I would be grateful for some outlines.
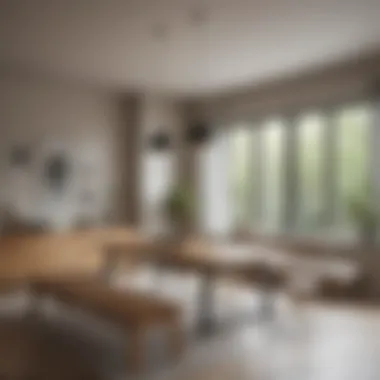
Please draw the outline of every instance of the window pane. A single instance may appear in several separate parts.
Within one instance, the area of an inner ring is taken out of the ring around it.
[[[229,148],[228,133],[224,130],[220,129],[215,134],[210,142],[202,148],[198,157],[200,211],[199,209],[201,227],[203,232],[213,235],[224,235],[229,234],[232,222],[232,218],[229,195],[229,182],[227,169],[229,160]]]
[[[298,171],[299,191],[298,214],[298,231],[303,232],[312,231],[317,229],[321,226],[323,214],[323,195],[322,191],[323,181],[322,174],[323,166],[323,136],[324,120],[319,114],[307,114],[300,119],[298,126]]]
[[[235,226],[240,227],[244,225],[247,226],[247,223],[250,217],[251,209],[250,201],[252,186],[251,187],[252,177],[251,169],[252,167],[251,159],[252,145],[252,135],[251,130],[244,126],[239,127],[235,127],[231,132],[230,178],[231,180],[231,191],[234,216],[234,222]]]
[[[251,146],[250,164],[249,172],[250,178],[249,182],[250,186],[249,191],[249,211],[250,209],[249,221],[250,225],[255,229],[260,226],[261,222],[262,204],[262,164],[261,135],[261,130],[255,127],[252,131],[251,140],[252,141]]]
[[[284,152],[284,126],[279,120],[274,120],[264,124],[262,130],[262,153],[263,171],[262,176],[263,184],[262,223],[265,230],[273,232],[280,230],[282,216],[283,202],[282,193],[283,195],[283,182],[284,164],[283,160]]]
[[[352,224],[350,219],[349,210],[350,204],[353,198],[361,195],[368,189],[369,177],[369,130],[371,121],[369,109],[365,107],[358,107],[343,110],[338,116],[337,121],[337,173],[338,177],[337,202],[337,208],[338,220],[341,225],[346,226]]]

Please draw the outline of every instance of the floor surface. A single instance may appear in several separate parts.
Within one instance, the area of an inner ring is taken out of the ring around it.
[[[251,289],[225,283],[219,284],[216,297],[218,329],[212,335],[200,336],[194,332],[198,281],[195,276],[173,275],[158,279],[147,269],[133,278],[122,276],[114,280],[117,286],[134,286],[180,302],[185,308],[185,320],[188,332],[188,350],[178,362],[171,360],[159,331],[150,333],[148,348],[148,367],[145,373],[137,377],[130,374],[126,365],[125,356],[128,349],[128,338],[122,331],[78,310],[70,309],[50,300],[41,303],[38,314],[26,314],[28,301],[23,294],[15,294],[1,298],[0,307],[0,379],[102,379],[195,380],[378,380],[380,376],[380,310],[371,307],[361,308],[340,304],[323,305],[316,302],[301,302],[293,300],[285,294],[277,298],[275,319],[259,319],[259,295]]]

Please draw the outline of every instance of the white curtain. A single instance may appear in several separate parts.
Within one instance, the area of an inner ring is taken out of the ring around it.
[[[225,130],[221,129],[202,149],[198,155],[199,190],[200,208],[200,225],[203,233],[214,236],[222,236],[227,234],[231,231],[233,218],[230,195],[229,166],[229,135]]]
[[[163,211],[163,203],[168,194],[173,184],[174,176],[174,156],[172,152],[150,152],[145,155],[143,162],[142,179],[143,184],[142,189],[143,221],[143,227],[148,233],[155,234],[165,233],[168,229],[168,224]]]

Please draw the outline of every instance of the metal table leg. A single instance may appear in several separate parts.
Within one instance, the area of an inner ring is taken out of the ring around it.
[[[270,289],[266,288],[262,288],[260,292],[260,306],[258,314],[258,317],[260,321],[271,321],[274,319],[275,315],[275,302],[276,298],[275,296],[275,292]]]
[[[214,306],[214,294],[215,288],[214,279],[212,275],[208,273],[203,273],[201,279],[201,284],[199,298],[198,327],[198,331],[202,334],[209,334],[215,331],[216,326],[216,322]]]
[[[112,252],[108,253],[103,267],[101,270],[100,276],[105,282],[110,283],[115,272],[118,264],[119,262],[119,256],[117,252],[115,251],[116,252]]]

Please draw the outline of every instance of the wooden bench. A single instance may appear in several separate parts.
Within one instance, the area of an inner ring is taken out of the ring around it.
[[[182,351],[184,343],[180,308],[167,301],[133,291],[128,291],[112,288],[108,285],[101,282],[91,281],[73,283],[57,282],[39,282],[32,285],[33,291],[39,295],[49,295],[69,305],[79,307],[128,330],[131,341],[132,349],[128,359],[132,370],[137,371],[141,370],[144,364],[144,340],[147,330],[153,327],[166,327],[171,348],[176,356]]]

